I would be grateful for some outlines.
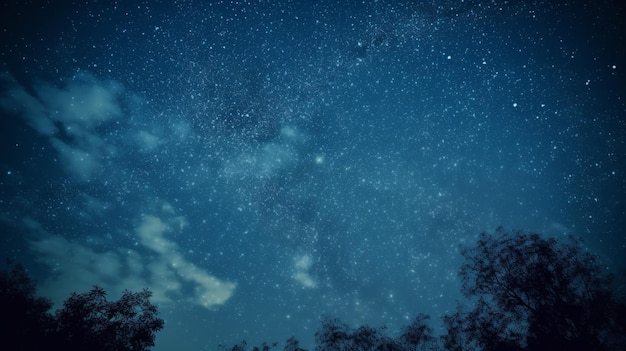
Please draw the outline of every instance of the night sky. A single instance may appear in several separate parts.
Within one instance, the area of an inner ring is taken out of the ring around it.
[[[85,292],[97,283],[117,299],[123,290],[149,288],[166,324],[157,337],[155,350],[215,350],[220,343],[283,341],[293,335],[310,349],[322,315],[336,316],[350,325],[388,326],[391,333],[421,312],[429,314],[437,331],[440,316],[455,309],[459,295],[460,246],[473,244],[480,233],[501,226],[560,237],[582,237],[588,249],[603,256],[608,272],[626,269],[626,32],[624,7],[616,1],[307,1],[189,1],[98,1],[4,2],[0,7],[0,254],[24,265],[38,284],[40,293],[59,305],[72,292]]]

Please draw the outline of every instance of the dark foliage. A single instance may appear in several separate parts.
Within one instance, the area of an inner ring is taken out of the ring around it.
[[[316,334],[316,351],[410,351],[433,350],[437,347],[436,339],[432,335],[432,330],[426,323],[428,316],[421,314],[415,318],[409,326],[403,328],[402,333],[399,338],[394,339],[386,335],[385,328],[375,328],[365,325],[353,330],[345,324],[336,319],[328,318],[324,319],[320,328]]]
[[[286,351],[307,351],[306,349],[300,348],[298,340],[294,337],[290,337],[285,343],[283,350]],[[248,346],[245,340],[237,344],[231,346],[219,345],[219,348],[224,351],[248,351]],[[251,351],[269,351],[274,349],[278,346],[277,342],[268,343],[264,342],[259,346],[253,346]]]
[[[299,343],[299,342],[296,338],[292,336],[287,340],[285,345],[283,349],[283,351],[307,351],[306,349],[300,348]]]
[[[0,301],[2,326],[1,330],[4,343],[12,346],[12,350],[31,350],[47,348],[69,350],[145,351],[154,345],[155,333],[163,328],[164,321],[157,317],[157,308],[150,303],[151,292],[147,290],[135,293],[126,290],[118,301],[107,301],[105,291],[97,286],[87,293],[71,295],[54,316],[48,312],[52,305],[48,299],[35,297],[36,289],[34,284],[21,266],[17,265],[9,272],[0,272]]]
[[[385,327],[375,328],[365,325],[353,329],[339,320],[325,317],[315,335],[315,351],[395,351],[472,350],[495,351],[574,350],[626,350],[626,302],[611,289],[612,278],[601,267],[597,257],[584,250],[579,241],[572,239],[566,242],[543,238],[537,234],[511,233],[499,228],[496,235],[482,234],[477,244],[461,251],[467,262],[461,267],[462,293],[470,300],[467,306],[460,305],[454,313],[442,317],[447,333],[437,339],[428,323],[429,316],[420,314],[394,338],[388,336]],[[18,345],[11,350],[30,350],[46,348],[81,350],[145,351],[154,345],[155,332],[163,328],[163,320],[157,318],[157,309],[150,302],[151,293],[147,290],[137,293],[126,291],[118,301],[107,301],[105,291],[97,286],[85,294],[72,294],[55,315],[49,314],[50,300],[35,296],[36,287],[20,266],[14,266],[11,272],[0,272],[0,301],[3,339],[7,345]],[[285,343],[283,351],[305,351],[292,336]],[[220,346],[223,351],[248,351],[246,340],[230,347]],[[276,342],[252,347],[251,351],[269,351],[278,347]]]
[[[409,325],[402,328],[397,339],[387,336],[385,328],[375,328],[365,325],[354,329],[337,319],[325,317],[315,335],[315,351],[427,351],[440,350],[525,351],[548,350],[626,350],[626,306],[623,295],[616,295],[611,288],[612,277],[606,274],[601,267],[597,257],[584,250],[579,241],[572,239],[566,242],[543,238],[537,234],[509,233],[499,228],[496,235],[482,234],[476,245],[461,251],[467,262],[461,267],[462,292],[469,300],[469,307],[460,305],[455,313],[442,317],[448,333],[438,338],[434,337],[426,315],[419,314]],[[303,351],[293,336],[285,344],[284,351]],[[231,351],[245,351],[247,345],[243,342],[227,350]]]
[[[140,351],[147,350],[154,345],[155,332],[163,328],[164,321],[156,317],[157,313],[156,307],[150,303],[151,292],[147,290],[135,293],[126,290],[118,301],[106,301],[106,291],[99,287],[94,287],[91,291],[81,294],[72,294],[65,302],[63,308],[56,313],[56,318],[58,325],[57,335],[62,344],[72,349],[79,350],[87,349],[94,350],[127,350]]]
[[[433,335],[433,329],[429,326],[428,321],[430,317],[428,315],[418,314],[409,325],[402,328],[401,334],[398,339],[399,344],[402,346],[402,350],[411,351],[421,351],[436,350],[438,347],[437,339]]]
[[[52,305],[50,300],[36,296],[36,286],[29,278],[23,267],[19,265],[13,265],[10,271],[0,271],[0,312],[2,323],[0,330],[0,336],[5,344],[14,345],[13,350],[29,350],[42,349],[48,346],[45,339],[55,328],[54,319],[47,313]]]
[[[476,246],[462,251],[468,262],[461,267],[460,275],[462,279],[464,295],[476,301],[470,310],[459,307],[455,314],[443,317],[449,333],[444,337],[444,347],[449,350],[481,349],[486,350],[608,350],[625,349],[625,305],[616,299],[609,289],[611,278],[603,272],[595,256],[583,250],[579,242],[572,239],[567,243],[560,243],[553,239],[544,239],[537,234],[509,233],[499,227],[497,236],[482,234]]]
[[[380,330],[367,326],[362,326],[355,330],[353,330],[347,325],[336,319],[327,318],[322,321],[322,324],[315,336],[316,340],[316,351],[348,351],[375,350],[387,340]]]
[[[219,348],[225,351],[248,351],[247,344],[246,340],[242,341],[238,344],[233,345],[229,347],[224,345],[219,345]],[[254,346],[252,347],[252,351],[269,351],[277,347],[278,344],[276,342],[270,343],[263,342],[260,346]],[[296,344],[298,343],[296,339]]]

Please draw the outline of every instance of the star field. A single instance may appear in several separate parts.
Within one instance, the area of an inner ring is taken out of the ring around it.
[[[6,4],[0,11],[0,218],[2,255],[25,265],[39,284],[39,291],[59,305],[72,291],[83,292],[98,284],[115,297],[125,289],[149,288],[166,324],[157,338],[155,350],[216,350],[219,343],[283,341],[293,335],[308,349],[322,315],[334,316],[354,326],[366,323],[395,331],[419,313],[430,314],[437,329],[439,316],[454,309],[460,296],[458,276],[460,246],[473,244],[480,233],[502,226],[556,236],[575,235],[606,259],[608,270],[624,269],[626,118],[622,6],[609,2],[474,1],[360,2],[192,1],[21,3]]]

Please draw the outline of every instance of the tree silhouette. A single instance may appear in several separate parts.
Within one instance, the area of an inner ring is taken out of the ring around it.
[[[521,232],[510,233],[499,227],[496,235],[481,234],[476,246],[463,249],[462,254],[467,261],[461,268],[462,291],[471,307],[460,305],[454,313],[442,317],[448,333],[436,339],[428,322],[429,316],[420,314],[401,330],[397,339],[387,336],[385,327],[375,328],[365,325],[353,329],[336,318],[324,317],[315,336],[315,351],[425,351],[442,350],[525,351],[548,350],[626,350],[626,304],[611,291],[612,277],[603,270],[597,257],[584,250],[580,242],[571,238],[566,242]],[[303,351],[293,336],[285,343],[284,351]],[[234,351],[246,351],[245,341],[227,350]]]
[[[303,349],[299,347],[299,342],[296,338],[292,336],[287,340],[283,349],[283,351],[308,351],[305,349]]]
[[[421,351],[436,350],[439,346],[436,339],[433,335],[433,329],[428,325],[429,316],[424,314],[418,314],[409,325],[402,328],[401,334],[398,339],[399,343],[404,351]]]
[[[418,349],[410,349],[411,345],[420,345],[425,338],[421,338],[431,331],[427,328],[422,329],[417,325],[417,321],[421,322],[429,317],[421,316],[415,320],[416,324],[412,324],[415,328],[409,326],[405,331],[404,338],[396,340],[387,336],[384,327],[379,328],[375,328],[365,325],[353,330],[344,323],[337,319],[326,317],[322,320],[321,326],[315,335],[316,343],[315,351],[397,351],[420,350]],[[420,331],[424,333],[419,335]]]
[[[1,335],[4,342],[15,350],[31,350],[47,348],[70,350],[146,351],[154,344],[155,333],[163,328],[164,321],[157,317],[157,308],[150,303],[151,292],[147,289],[137,293],[126,291],[118,301],[106,301],[106,291],[99,287],[94,287],[91,291],[81,294],[72,294],[65,302],[62,308],[53,315],[49,313],[52,303],[48,299],[36,297],[36,287],[21,266],[15,265],[10,272],[0,272],[0,318],[2,322]]]
[[[350,350],[351,344],[351,330],[348,325],[334,318],[325,317],[322,321],[319,330],[316,332],[315,337],[316,344],[315,351],[345,351]]]
[[[143,351],[154,345],[155,332],[163,328],[164,321],[156,317],[158,308],[150,303],[151,292],[146,289],[137,293],[125,291],[119,300],[110,302],[106,300],[106,292],[101,288],[96,286],[91,291],[81,294],[73,293],[65,302],[63,308],[56,312],[56,319],[58,323],[57,334],[62,344],[73,350],[124,350]]]
[[[231,346],[218,345],[219,348],[225,351],[247,351],[247,342],[244,340],[239,343]],[[270,343],[264,342],[259,346],[253,346],[252,351],[268,351],[273,349],[279,345],[275,342]],[[297,345],[298,341],[294,339]]]
[[[611,289],[612,277],[603,270],[597,257],[584,250],[580,242],[571,238],[566,242],[521,232],[510,233],[499,227],[496,235],[482,234],[475,246],[463,249],[462,254],[466,260],[460,270],[463,294],[469,299],[468,307],[460,304],[455,313],[442,317],[448,333],[437,338],[428,323],[429,316],[420,314],[401,330],[397,339],[387,336],[385,327],[375,328],[365,325],[353,329],[336,318],[324,317],[315,335],[315,351],[423,351],[446,350],[456,351],[469,350],[496,351],[574,350],[626,350],[626,306],[622,296],[618,298]],[[293,336],[285,344],[284,351],[304,351]],[[245,341],[225,350],[232,351],[246,351],[246,345]]]
[[[486,350],[543,350],[547,349],[588,350],[609,350],[624,349],[626,330],[624,303],[617,300],[609,289],[612,278],[603,272],[596,257],[582,249],[579,241],[571,239],[568,243],[562,244],[553,239],[544,239],[537,234],[509,233],[499,227],[497,237],[483,233],[475,247],[464,249],[462,253],[468,262],[461,267],[460,274],[463,284],[462,292],[466,297],[475,299],[475,305],[469,310],[459,307],[455,314],[443,317],[449,333],[443,337],[445,348],[449,350],[481,349]]]
[[[47,314],[52,305],[50,299],[36,297],[36,286],[30,279],[21,265],[12,265],[11,271],[0,271],[0,312],[2,322],[0,329],[0,337],[5,344],[13,345],[14,350],[34,350],[49,346],[46,341],[48,335],[54,331],[55,325],[53,317]]]

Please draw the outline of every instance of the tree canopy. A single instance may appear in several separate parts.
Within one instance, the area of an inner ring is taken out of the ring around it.
[[[9,272],[0,272],[0,301],[2,326],[1,330],[3,342],[8,345],[14,345],[14,350],[30,350],[46,348],[70,350],[145,351],[154,345],[155,333],[163,328],[164,321],[157,317],[157,309],[149,300],[152,293],[148,290],[137,292],[125,291],[118,301],[107,301],[104,289],[96,286],[90,291],[81,294],[73,293],[53,316],[49,311],[53,304],[46,298],[36,297],[36,287],[21,266],[15,265]]]
[[[429,325],[429,315],[419,314],[393,338],[384,327],[361,326],[354,329],[336,318],[324,317],[315,336],[315,351],[423,351],[446,350],[454,351],[473,350],[493,351],[580,350],[626,350],[626,302],[611,289],[613,279],[602,266],[598,257],[585,250],[580,241],[571,238],[565,241],[543,237],[536,233],[508,232],[500,228],[493,234],[482,233],[474,246],[463,248],[462,255],[465,259],[459,273],[466,301],[458,306],[455,312],[442,317],[446,333],[437,337]],[[36,287],[21,266],[17,265],[10,272],[0,272],[1,335],[8,345],[17,345],[14,350],[31,350],[46,347],[81,350],[145,351],[154,345],[155,333],[163,328],[163,320],[157,317],[157,308],[150,303],[151,291],[131,292],[126,290],[118,301],[107,301],[105,291],[97,286],[85,293],[71,295],[54,315],[48,312],[52,305],[50,300],[36,296]],[[292,337],[285,342],[283,351],[305,351],[296,338]],[[224,351],[248,351],[247,341],[229,347],[221,346]],[[276,342],[253,347],[252,351],[268,351],[278,347]]]
[[[48,313],[53,303],[48,299],[36,296],[36,285],[28,276],[23,267],[19,265],[13,265],[9,271],[0,271],[0,318],[2,322],[0,329],[0,336],[5,344],[14,345],[15,350],[34,350],[47,346],[46,338],[55,328],[54,318]],[[16,342],[6,343],[12,340]]]
[[[462,256],[466,259],[459,272],[463,293],[468,300],[460,304],[455,312],[442,317],[445,329],[444,335],[436,337],[428,323],[429,316],[420,314],[394,338],[388,335],[384,327],[376,328],[366,325],[354,329],[336,318],[324,317],[315,336],[315,351],[416,351],[439,350],[461,351],[466,350],[501,351],[571,350],[626,350],[626,305],[611,289],[612,278],[601,265],[599,257],[586,251],[580,241],[572,238],[563,241],[552,238],[544,238],[537,233],[509,232],[499,227],[494,234],[482,233],[476,245],[462,249]],[[296,339],[290,338],[284,350],[300,350]],[[230,351],[245,351],[247,346],[243,343],[233,347]]]
[[[444,337],[446,350],[461,350],[477,348],[484,350],[535,350],[556,349],[579,350],[616,350],[625,347],[626,323],[624,302],[618,300],[610,289],[612,277],[604,272],[597,257],[583,249],[580,242],[571,238],[566,242],[560,242],[553,238],[546,239],[535,233],[508,232],[499,227],[497,235],[481,234],[476,246],[463,249],[462,254],[467,261],[460,269],[463,294],[473,302],[473,308],[459,307],[456,313],[443,317],[449,333]]]
[[[329,318],[325,318],[322,322],[321,326],[316,334],[316,351],[367,351],[371,350],[384,351],[423,351],[434,350],[436,347],[436,340],[433,334],[433,330],[427,323],[429,316],[420,313],[409,325],[402,328],[401,333],[397,338],[393,338],[387,335],[385,328],[376,328],[365,325],[361,326],[354,330],[349,327],[337,319]]]

